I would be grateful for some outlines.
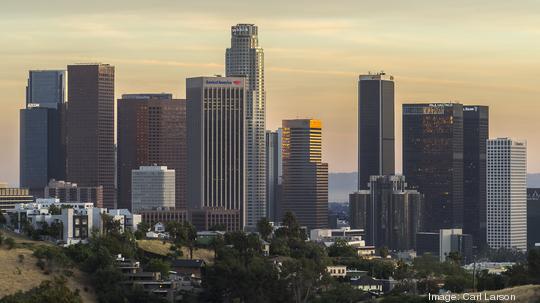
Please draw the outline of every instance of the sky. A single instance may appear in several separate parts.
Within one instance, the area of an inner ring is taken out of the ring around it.
[[[1,0],[0,21],[0,181],[18,185],[19,110],[24,105],[27,74],[29,69],[65,69],[68,64],[87,62],[109,63],[116,67],[116,94],[150,92],[170,92],[179,98],[185,97],[185,78],[204,75],[224,74],[224,53],[230,42],[230,26],[239,23],[253,23],[259,26],[259,42],[264,49],[267,99],[267,129],[276,129],[284,118],[317,118],[323,121],[323,156],[331,172],[352,172],[357,166],[357,80],[360,73],[383,71],[396,77],[396,171],[401,172],[401,104],[423,102],[460,102],[465,104],[490,105],[490,137],[510,137],[528,141],[528,172],[540,172],[540,145],[538,112],[540,108],[540,2],[531,0],[512,1],[490,0],[463,1],[403,0],[372,1],[358,0],[327,1],[283,0],[262,1],[108,0],[81,1],[65,0]]]

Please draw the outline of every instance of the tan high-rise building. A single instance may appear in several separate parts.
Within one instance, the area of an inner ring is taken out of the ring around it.
[[[9,188],[7,184],[0,182],[0,216],[1,213],[11,209],[14,209],[16,204],[23,203],[31,203],[34,201],[34,197],[29,194],[29,190],[25,188]]]
[[[119,193],[118,200],[118,207],[131,209],[131,192],[132,170],[137,169],[141,166],[148,166],[152,165],[165,166],[175,171],[175,208],[187,208],[186,193],[186,163],[187,159],[186,118],[186,99],[173,99],[171,94],[125,94],[118,101],[118,180]]]
[[[282,160],[283,170],[282,215],[289,211],[295,214],[300,225],[310,228],[326,228],[328,224],[328,164],[322,162],[322,124],[320,120],[310,119],[283,120],[282,137]]]
[[[192,221],[198,229],[209,229],[214,223],[225,224],[228,230],[240,230],[245,224],[246,186],[246,135],[245,131],[246,97],[245,79],[238,77],[197,77],[186,79],[187,94],[188,148],[188,203],[192,216]]]
[[[116,208],[114,126],[114,67],[109,64],[95,64],[80,64],[68,66],[68,88],[67,133],[67,181],[76,183],[80,186],[87,187],[103,186],[103,192],[104,208]]]

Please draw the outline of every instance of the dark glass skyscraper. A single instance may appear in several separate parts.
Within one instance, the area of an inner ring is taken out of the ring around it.
[[[371,75],[363,75],[359,76],[358,109],[358,170],[359,174],[358,181],[358,189],[366,189],[371,175],[393,175],[395,170],[394,122],[394,84],[393,77],[382,73]]]
[[[266,131],[266,161],[267,187],[266,191],[267,199],[267,216],[270,221],[278,223],[281,217],[280,211],[281,207],[280,204],[282,180],[282,130],[278,129],[277,131]]]
[[[26,101],[26,108],[20,111],[20,187],[30,188],[30,193],[38,197],[43,197],[43,190],[50,179],[65,179],[65,142],[62,131],[63,124],[62,122],[65,103],[65,71],[59,70],[37,70],[29,72]]]
[[[280,211],[284,214],[289,211],[295,214],[300,225],[310,228],[326,228],[328,224],[328,164],[322,161],[322,124],[320,120],[308,119],[283,120],[282,138],[283,192]]]
[[[115,173],[114,118],[114,67],[107,64],[79,64],[68,66],[68,95],[69,105],[67,113],[67,181],[76,183],[80,186],[87,187],[103,186],[103,194],[104,208],[114,208],[116,204]]]
[[[417,190],[425,196],[426,230],[437,230],[445,228],[463,228],[463,105],[454,103],[437,103],[433,104],[403,104],[403,173],[407,178],[409,187]]]
[[[486,143],[489,138],[489,107],[485,106],[463,106],[463,154],[464,168],[463,172],[464,184],[463,188],[464,194],[463,204],[464,212],[464,218],[463,227],[464,233],[472,235],[474,243],[478,248],[487,244],[486,233],[486,224],[487,194],[486,190],[487,181],[486,177],[487,169],[486,164],[487,154]]]
[[[125,94],[118,101],[118,180],[119,190],[118,207],[131,209],[131,192],[132,170],[137,169],[141,166],[149,166],[153,165],[166,166],[170,169],[175,170],[175,208],[186,208],[186,173],[187,167],[186,100],[182,99],[173,99],[171,94]]]

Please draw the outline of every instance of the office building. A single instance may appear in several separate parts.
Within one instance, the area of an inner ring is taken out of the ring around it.
[[[436,231],[447,228],[462,228],[463,222],[463,105],[454,103],[434,103],[430,104],[403,104],[403,173],[407,178],[409,188],[417,190],[424,195],[426,218],[425,227],[427,231]]]
[[[20,109],[20,186],[30,189],[31,194],[39,197],[50,179],[55,178],[65,178],[65,143],[63,129],[63,123],[65,104],[66,72],[62,70],[33,70],[29,72],[25,109]]]
[[[231,27],[231,47],[226,49],[226,77],[245,77],[246,97],[245,103],[246,109],[245,119],[246,129],[246,219],[245,225],[255,227],[259,219],[266,216],[266,171],[265,156],[266,104],[264,74],[264,53],[258,42],[258,26],[251,24],[238,24]]]
[[[309,229],[320,228],[327,228],[328,224],[328,164],[322,161],[322,124],[320,120],[310,119],[296,119],[294,120],[283,120],[282,127],[282,158],[283,180],[281,208],[283,214],[289,211],[295,214],[299,224]]]
[[[25,188],[11,188],[7,186],[7,184],[0,183],[0,213],[4,212],[11,209],[14,209],[16,204],[23,203],[31,203],[34,201],[34,197],[29,194],[29,190]]]
[[[527,234],[528,246],[529,248],[540,246],[540,188],[527,188]]]
[[[393,175],[395,171],[395,157],[394,110],[394,78],[382,72],[377,74],[360,75],[358,85],[358,170],[359,174],[358,181],[358,189],[366,189],[372,175]]]
[[[107,64],[80,64],[68,66],[68,93],[69,107],[67,113],[67,181],[76,183],[80,186],[88,187],[103,186],[103,202],[105,208],[115,208],[116,203],[115,174],[115,152],[114,131],[115,127],[114,96],[114,67]]]
[[[26,105],[27,107],[32,104],[38,104],[43,107],[56,108],[60,105],[65,103],[66,99],[66,70],[31,70],[27,81],[26,94]]]
[[[415,190],[407,190],[404,176],[391,175],[393,176],[371,176],[370,181],[368,184],[369,190],[362,190],[350,195],[349,205],[350,209],[351,228],[366,229],[366,241],[368,245],[372,245],[376,247],[386,247],[392,250],[402,251],[414,249],[416,242],[416,235],[422,228],[422,221],[423,217],[422,208],[422,195]]]
[[[489,137],[489,107],[485,106],[463,106],[463,163],[464,161],[463,176],[464,181],[463,190],[463,207],[464,213],[463,232],[472,235],[475,245],[480,248],[486,246],[486,214],[487,204],[486,177],[487,169],[486,167],[487,155],[486,143]]]
[[[235,225],[228,227],[232,230],[240,230],[244,225],[246,174],[245,158],[246,150],[245,116],[246,108],[246,84],[244,78],[234,77],[199,77],[187,79],[187,139],[188,143],[187,190],[188,208],[202,214],[201,225],[209,222],[206,211],[221,213],[225,216],[233,216],[225,221]],[[207,230],[211,226],[205,226]]]
[[[118,208],[131,208],[131,171],[142,166],[148,166],[152,165],[165,166],[175,171],[175,198],[175,208],[186,208],[186,174],[187,166],[186,101],[182,99],[173,99],[171,94],[125,94],[118,101],[118,146]]]
[[[267,176],[266,195],[267,211],[266,211],[268,219],[272,222],[279,222],[281,217],[280,208],[281,191],[282,181],[282,132],[280,128],[276,131],[266,131],[266,172]]]
[[[89,187],[81,187],[74,183],[68,182],[61,180],[56,180],[52,179],[45,188],[43,193],[44,198],[55,198],[59,199],[60,203],[78,202],[83,203],[93,203],[94,207],[103,208],[103,186]]]
[[[526,251],[527,247],[527,167],[526,142],[514,140],[509,138],[488,139],[487,146],[487,243],[492,249],[505,248]]]
[[[132,179],[131,192],[132,196],[131,201],[132,203],[131,208],[134,213],[138,213],[140,210],[162,208],[175,208],[175,171],[167,168],[166,166],[142,166],[138,169],[132,170]]]

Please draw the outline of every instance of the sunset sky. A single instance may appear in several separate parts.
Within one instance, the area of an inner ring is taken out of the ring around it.
[[[540,118],[540,2],[531,0],[511,1],[435,1],[431,0],[413,1],[325,1],[283,0],[261,1],[107,0],[80,1],[66,0],[0,1],[0,181],[18,185],[19,110],[24,105],[27,74],[29,69],[65,69],[67,64],[83,62],[102,62],[116,66],[116,96],[126,93],[169,92],[180,98],[185,97],[185,77],[224,74],[224,53],[230,42],[230,27],[237,23],[254,23],[259,26],[259,40],[265,52],[267,103],[267,128],[272,129],[279,127],[283,118],[320,118],[323,123],[324,158],[329,164],[330,172],[356,171],[357,78],[359,74],[383,70],[396,78],[396,169],[401,172],[401,104],[411,102],[444,102],[453,101],[490,106],[490,137],[509,137],[528,140],[528,172],[540,172]]]

